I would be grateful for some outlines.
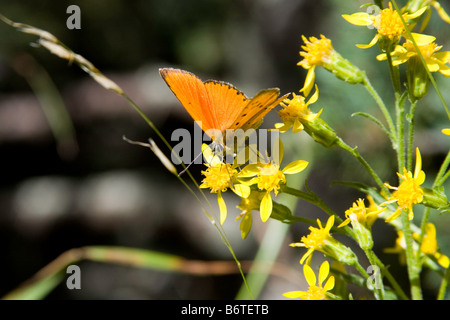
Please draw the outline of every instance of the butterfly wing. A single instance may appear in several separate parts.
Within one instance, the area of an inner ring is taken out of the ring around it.
[[[250,100],[240,91],[231,84],[220,81],[210,80],[205,82],[205,86],[208,92],[211,105],[211,111],[216,122],[216,128],[222,132],[225,130],[230,128],[246,106]]]
[[[287,95],[283,96],[279,98],[279,88],[273,88],[269,89],[262,90],[253,97],[243,109],[234,122],[230,128],[235,129],[240,128],[245,131],[251,128],[256,129],[261,123],[263,118],[266,114],[280,103]]]
[[[201,121],[202,128],[206,133],[210,129],[215,129],[222,132],[228,129],[243,129],[244,131],[251,128],[257,128],[265,115],[282,101],[286,96],[279,98],[279,88],[274,88],[261,91],[251,99],[247,98],[243,93],[230,84],[225,82],[212,80],[204,82],[192,73],[183,70],[170,68],[163,68],[159,70],[163,79],[194,120],[195,121]]]
[[[178,99],[194,120],[195,121],[201,121],[201,128],[205,131],[211,128],[215,128],[216,122],[215,117],[212,111],[212,105],[210,101],[208,92],[204,84],[198,77],[191,73],[183,70],[170,68],[159,69],[160,74],[168,86]]]

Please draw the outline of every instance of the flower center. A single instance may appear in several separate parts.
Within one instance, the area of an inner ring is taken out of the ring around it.
[[[434,52],[438,51],[441,47],[440,45],[439,47],[433,42],[423,45],[418,45],[419,50],[421,54],[424,58],[430,58],[433,54]],[[403,46],[410,52],[416,53],[417,52],[412,42],[410,41],[406,41]]]
[[[313,248],[314,250],[319,249],[322,247],[325,241],[329,236],[329,232],[325,229],[320,229],[312,227],[310,227],[310,234],[301,238],[301,240],[305,245],[305,247],[309,248]]]
[[[226,164],[222,163],[217,165],[209,167],[206,171],[202,171],[202,173],[205,177],[202,182],[206,184],[210,188],[212,193],[216,193],[219,191],[225,192],[227,188],[231,186],[230,182],[232,177],[237,174],[237,170],[232,168],[231,164]]]
[[[305,102],[305,98],[303,96],[294,94],[294,97],[291,99],[285,99],[282,104],[284,108],[278,112],[281,119],[285,122],[285,121],[297,118],[303,118],[310,113]]]
[[[270,163],[263,166],[260,170],[258,174],[259,179],[258,180],[258,188],[261,190],[274,191],[277,195],[280,188],[280,183],[286,183],[286,179],[284,173],[279,170],[279,166],[275,164]]]
[[[391,40],[401,35],[406,31],[400,17],[396,11],[392,9],[391,3],[389,3],[389,8],[381,10],[380,14],[375,17],[374,25],[377,29],[379,34],[383,36],[387,37]]]
[[[397,199],[397,204],[398,202],[399,207],[406,208],[410,208],[414,205],[423,201],[423,190],[412,176],[411,172],[406,172],[400,177],[403,181],[399,186],[397,190],[393,192],[393,197]]]
[[[304,300],[325,300],[326,298],[326,294],[325,296],[326,291],[322,288],[314,285],[309,287],[307,292],[301,297],[303,301]]]
[[[330,57],[334,51],[334,50],[331,44],[331,40],[321,35],[320,40],[315,37],[310,37],[309,40],[305,37],[302,38],[305,44],[302,49],[306,51],[301,51],[300,54],[304,58],[299,64],[307,69],[315,65],[319,65],[326,64],[330,62]]]
[[[353,203],[353,206],[347,210],[346,209],[345,215],[353,221],[356,220],[361,222],[365,222],[364,221],[366,217],[366,208],[364,203],[362,199],[358,199],[356,203]]]

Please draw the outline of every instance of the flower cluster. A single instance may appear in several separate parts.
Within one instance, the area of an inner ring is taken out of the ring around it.
[[[303,172],[309,163],[304,160],[294,160],[285,166],[281,165],[284,153],[282,139],[278,140],[273,147],[279,156],[271,159],[266,155],[258,155],[258,162],[240,166],[225,163],[210,153],[205,156],[207,168],[203,173],[204,179],[201,188],[210,188],[211,192],[217,193],[222,223],[226,220],[226,208],[221,194],[231,188],[241,199],[238,207],[242,211],[237,217],[242,238],[246,238],[250,232],[253,221],[252,212],[259,211],[261,221],[265,222],[270,218],[290,223],[301,218],[293,216],[289,209],[274,200],[281,193],[294,195],[323,209],[329,216],[324,226],[320,219],[310,221],[309,233],[301,236],[299,242],[290,243],[290,247],[298,247],[306,250],[299,260],[308,286],[308,290],[285,292],[284,297],[308,300],[319,300],[344,297],[334,293],[336,280],[342,281],[346,265],[356,268],[367,282],[371,278],[361,265],[352,247],[344,244],[336,234],[349,237],[362,249],[372,266],[382,270],[381,278],[386,275],[394,288],[396,297],[406,297],[386,268],[373,252],[374,242],[372,227],[377,219],[383,220],[396,228],[399,236],[395,247],[385,251],[399,253],[402,259],[409,264],[421,257],[421,263],[435,269],[449,267],[450,260],[438,247],[434,225],[425,221],[421,232],[411,232],[404,219],[396,220],[403,214],[411,224],[414,217],[413,207],[420,206],[444,212],[450,211],[450,204],[442,189],[424,187],[426,176],[422,168],[422,157],[418,147],[415,153],[415,167],[412,171],[412,146],[413,136],[409,136],[408,165],[402,155],[404,128],[404,120],[398,117],[395,124],[390,115],[390,111],[372,87],[365,72],[346,59],[333,48],[332,41],[323,35],[319,37],[302,37],[299,66],[308,70],[302,88],[283,100],[277,113],[281,121],[274,124],[274,129],[282,133],[307,134],[316,142],[327,148],[338,147],[350,153],[364,166],[377,184],[377,188],[369,188],[361,184],[349,183],[365,193],[366,199],[358,198],[341,216],[327,207],[321,199],[307,187],[307,192],[289,187],[287,176]],[[406,64],[406,90],[413,105],[428,93],[429,72],[438,72],[446,77],[450,76],[450,51],[441,51],[442,46],[436,44],[436,37],[411,31],[418,22],[432,6],[446,22],[448,17],[437,1],[409,1],[401,13],[389,2],[387,7],[374,14],[359,12],[342,17],[354,25],[376,29],[376,34],[368,45],[356,45],[364,50],[378,44],[380,51],[375,60],[389,62],[394,83],[398,66]],[[359,84],[365,87],[375,100],[385,117],[388,127],[375,117],[366,113],[360,113],[378,124],[388,135],[397,153],[398,167],[397,173],[398,185],[394,186],[384,182],[355,148],[350,148],[324,119],[324,109],[315,107],[319,99],[319,89],[316,83],[316,70],[320,67],[328,71],[338,79],[350,84]],[[312,256],[315,251],[343,267],[331,275],[328,261],[324,261],[319,268],[318,279],[314,273]],[[386,290],[382,279],[380,284],[368,286],[378,300],[385,298]],[[399,108],[405,100],[398,100],[396,104],[396,115],[403,115]],[[442,129],[442,133],[450,136],[450,129]],[[439,182],[446,179],[448,173]]]

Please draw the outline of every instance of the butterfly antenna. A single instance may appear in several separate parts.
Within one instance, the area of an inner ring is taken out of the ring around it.
[[[200,152],[186,167],[177,175],[180,176],[187,171],[190,166],[202,155],[202,152]]]

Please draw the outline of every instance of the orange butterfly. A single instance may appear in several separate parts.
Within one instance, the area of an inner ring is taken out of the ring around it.
[[[225,136],[225,131],[229,129],[235,130],[240,129],[244,130],[255,129],[261,125],[263,117],[272,109],[278,105],[287,95],[279,98],[280,89],[276,88],[266,89],[259,92],[251,99],[232,85],[226,82],[213,80],[203,81],[193,74],[184,70],[169,68],[159,69],[160,74],[166,83],[191,116],[196,122],[200,121],[201,127],[204,132],[210,136],[213,141],[219,144],[223,143],[213,133],[219,131],[221,135],[220,139]]]

